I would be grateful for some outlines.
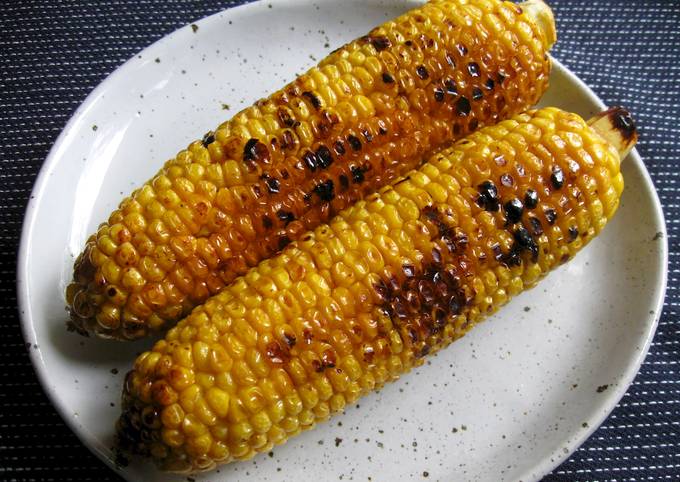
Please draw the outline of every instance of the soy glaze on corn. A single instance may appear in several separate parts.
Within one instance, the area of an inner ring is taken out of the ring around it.
[[[183,472],[210,469],[221,463],[250,458],[323,421],[360,397],[422,363],[423,357],[449,344],[554,268],[568,261],[605,226],[616,210],[623,187],[619,162],[636,141],[635,125],[624,109],[614,108],[587,124],[579,116],[553,108],[528,112],[479,131],[439,153],[422,167],[341,213],[235,281],[184,319],[148,352],[141,354],[126,379],[118,430],[121,447],[152,458],[162,469]]]
[[[135,339],[169,326],[237,277],[364,196],[417,166],[427,153],[482,126],[507,118],[532,106],[546,89],[550,67],[547,51],[556,38],[551,10],[539,0],[516,4],[494,0],[435,0],[375,29],[333,53],[311,70],[268,98],[259,101],[176,155],[148,182],[128,196],[90,238],[74,265],[74,278],[67,291],[71,328],[81,333],[126,340]]]

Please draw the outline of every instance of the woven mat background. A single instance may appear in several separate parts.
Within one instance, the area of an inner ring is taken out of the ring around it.
[[[24,209],[35,178],[51,146],[76,107],[112,71],[139,50],[184,24],[245,1],[136,0],[90,1],[0,1],[0,481],[112,481],[120,479],[93,456],[65,426],[42,391],[25,350],[16,309],[15,262]],[[670,248],[669,284],[664,313],[648,357],[633,385],[606,422],[571,458],[547,477],[548,481],[596,480],[601,481],[680,480],[680,279],[680,205],[677,200],[680,179],[680,0],[552,0],[558,23],[559,41],[552,53],[576,73],[609,105],[622,104],[632,109],[641,129],[640,153],[652,175],[666,212]]]

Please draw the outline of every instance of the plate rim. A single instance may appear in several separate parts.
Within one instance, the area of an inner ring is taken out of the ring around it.
[[[70,117],[50,149],[36,177],[25,210],[20,237],[16,269],[17,306],[22,333],[25,344],[34,346],[37,342],[27,281],[29,252],[28,247],[31,242],[37,214],[52,171],[57,168],[61,158],[60,152],[77,132],[76,125],[80,119],[107,88],[111,82],[128,73],[140,52],[151,53],[169,39],[192,27],[189,23],[170,32],[138,51],[104,78],[86,97]],[[522,480],[538,480],[552,471],[568,458],[597,430],[616,407],[635,379],[648,353],[662,313],[667,289],[669,252],[667,230],[663,208],[653,181],[636,148],[627,157],[627,162],[633,162],[640,171],[647,196],[651,197],[654,215],[654,222],[659,224],[662,237],[660,249],[661,267],[653,318],[646,331],[641,349],[626,363],[622,378],[601,402],[602,408],[586,430],[579,431],[577,436],[569,441],[568,452],[556,451],[537,461],[533,468],[523,474]],[[106,453],[107,449],[82,426],[64,404],[57,391],[51,387],[48,381],[48,369],[42,356],[40,345],[36,348],[27,350],[34,371],[43,391],[60,417],[81,443],[118,475],[128,480],[131,474],[117,466]],[[551,55],[553,71],[558,70],[577,86],[591,102],[603,109],[607,106],[580,78],[557,59]],[[257,0],[244,4],[227,8],[192,22],[200,26],[215,20],[222,15],[246,15],[248,10],[262,9],[266,0]],[[315,0],[296,0],[290,3],[284,0],[267,0],[266,3],[305,4]],[[418,0],[403,0],[405,4],[422,2]],[[375,4],[380,4],[382,0],[372,0]],[[330,3],[334,0],[316,0]]]

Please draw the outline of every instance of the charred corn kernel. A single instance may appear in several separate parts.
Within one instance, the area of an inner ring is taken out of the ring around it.
[[[255,432],[259,434],[263,434],[269,431],[272,426],[272,423],[266,411],[260,411],[251,418],[251,423]],[[263,443],[266,443],[266,437]]]
[[[199,420],[203,424],[208,427],[213,426],[217,422],[217,418],[213,412],[206,403],[204,399],[198,399],[195,408],[195,412]]]
[[[170,448],[175,447],[179,447],[183,445],[185,441],[185,438],[181,430],[171,429],[166,428],[162,430],[161,436],[161,440]]]
[[[79,332],[92,332],[109,338],[134,339],[168,326],[237,277],[362,197],[415,167],[431,151],[482,126],[511,116],[535,103],[547,87],[550,62],[547,52],[554,40],[554,27],[548,7],[536,0],[525,10],[494,0],[434,0],[379,27],[328,56],[321,63],[279,91],[243,111],[168,161],[156,176],[125,200],[88,242],[74,265],[74,279],[67,292],[72,326]],[[151,306],[131,296],[153,282],[173,285],[173,296],[158,297]],[[389,202],[380,222],[385,234],[412,211]],[[432,182],[411,199],[420,207],[431,197],[442,203],[448,186]],[[99,317],[107,285],[119,291],[120,309]],[[316,261],[328,263],[342,253],[330,247],[328,252],[315,254]],[[153,253],[157,268],[152,269],[146,256]],[[569,140],[570,154],[580,145]],[[485,35],[479,35],[479,25],[485,25]],[[368,217],[366,227],[375,228]]]
[[[233,445],[232,447],[231,454],[235,460],[240,460],[246,458],[251,450],[250,446],[245,442],[241,442]]]
[[[295,416],[289,416],[282,420],[280,425],[283,430],[289,434],[299,431],[300,420]]]
[[[206,400],[208,404],[218,417],[225,418],[228,412],[229,406],[229,394],[221,389],[212,387],[206,393]]]
[[[623,187],[619,154],[608,145],[601,121],[591,127],[577,116],[552,108],[525,113],[481,130],[431,158],[427,164],[390,187],[338,214],[327,226],[321,226],[281,254],[265,262],[196,309],[149,352],[141,355],[126,381],[118,430],[120,438],[167,469],[200,470],[204,464],[208,437],[224,446],[221,459],[210,459],[214,464],[247,457],[318,423],[371,390],[421,364],[425,355],[444,347],[470,330],[476,323],[571,257],[598,233],[615,210]],[[272,274],[287,281],[274,293],[261,297],[251,309],[264,312],[267,305],[280,305],[281,316],[256,331],[243,310],[227,314],[226,333],[210,342],[196,340],[201,331],[190,331],[193,338],[183,339],[184,328],[200,323],[202,331],[225,322],[217,314],[234,299],[253,290]],[[389,231],[378,230],[366,220],[391,217],[406,204],[419,207],[416,216],[396,216]],[[229,366],[230,383],[220,384],[223,369],[208,362],[211,353],[230,353],[238,361]],[[521,149],[496,149],[503,144],[545,149],[552,157],[540,164],[528,162]],[[148,387],[163,382],[181,391],[178,402],[169,397],[149,397]],[[313,253],[325,251],[343,252],[331,269],[319,268]],[[598,188],[586,197],[574,189],[584,175],[596,179]],[[580,145],[579,152],[567,154],[559,147],[563,140]],[[378,270],[366,260],[375,249],[383,261]],[[204,388],[200,381],[205,376],[215,377],[218,387]],[[267,370],[256,370],[251,353],[256,351]],[[549,174],[569,169],[579,172],[575,177]],[[519,172],[512,183],[502,181],[508,174]],[[161,440],[163,451],[147,440]],[[362,274],[351,268],[363,262]],[[610,125],[630,125],[630,120]],[[337,303],[337,311],[326,308]]]

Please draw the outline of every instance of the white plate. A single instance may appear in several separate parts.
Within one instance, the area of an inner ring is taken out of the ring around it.
[[[600,238],[534,290],[517,298],[498,314],[413,373],[361,401],[358,407],[266,454],[195,478],[201,480],[327,480],[340,478],[362,480],[422,479],[427,471],[430,480],[536,480],[560,463],[600,424],[622,396],[643,361],[660,313],[666,282],[667,247],[661,209],[653,185],[637,153],[633,152],[624,163],[626,187],[619,213]],[[39,379],[62,417],[87,446],[112,467],[112,440],[122,380],[136,353],[150,346],[150,341],[125,344],[82,338],[65,331],[64,288],[71,276],[72,263],[87,236],[127,192],[150,177],[167,158],[241,108],[282,85],[336,47],[415,5],[417,1],[291,1],[277,0],[235,8],[197,22],[198,31],[185,26],[135,56],[103,82],[78,109],[51,150],[38,179],[27,210],[18,264],[19,301],[25,336]],[[603,104],[572,74],[555,61],[551,87],[544,101],[588,116],[600,110]],[[137,461],[120,471],[130,481],[187,480],[159,474],[148,464]]]

